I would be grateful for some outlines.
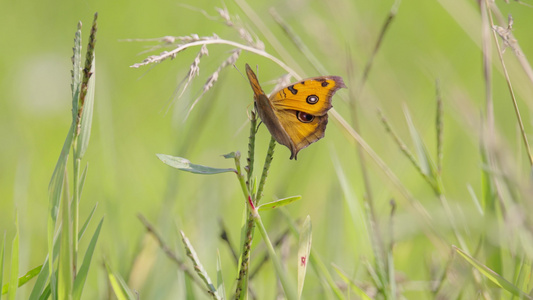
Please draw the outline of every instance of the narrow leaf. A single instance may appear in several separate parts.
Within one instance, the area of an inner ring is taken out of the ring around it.
[[[180,235],[181,233],[183,243],[184,243],[186,254],[192,262],[195,270],[199,276],[205,284],[209,292],[213,297],[215,299],[221,299],[217,292],[217,291],[208,274],[201,263],[192,245],[188,239],[185,235],[183,231],[180,230]]]
[[[350,285],[354,292],[363,300],[372,300],[372,298],[366,294],[366,292],[351,280],[348,277],[338,266],[334,265],[333,266],[333,267],[342,280],[346,283]]]
[[[312,239],[312,229],[310,216],[308,215],[305,220],[300,231],[299,237],[298,260],[298,299],[301,299],[305,278],[306,273],[309,262],[309,257],[311,249]]]
[[[295,196],[293,196],[273,201],[274,202],[265,203],[261,205],[256,208],[260,211],[264,211],[287,205],[292,203],[303,198],[299,195]]]
[[[136,300],[136,298],[134,294],[125,283],[123,279],[117,274],[114,273],[110,268],[107,263],[108,262],[104,262],[108,275],[108,277],[109,281],[114,293],[118,300]]]
[[[193,164],[188,160],[184,158],[161,154],[156,154],[159,159],[164,163],[172,167],[180,170],[198,174],[216,174],[220,173],[231,172],[235,173],[237,171],[231,168],[225,169],[215,168],[199,165]]]
[[[522,291],[514,285],[485,265],[481,263],[465,252],[455,246],[452,246],[454,250],[458,253],[469,263],[487,278],[500,287],[518,297],[525,299],[533,299],[532,297]]]
[[[88,273],[94,251],[99,235],[101,227],[103,222],[103,218],[102,218],[90,242],[84,257],[83,262],[76,277],[74,282],[73,295],[73,299],[80,299],[82,292]]]
[[[16,293],[18,286],[19,259],[19,231],[18,212],[15,221],[16,229],[15,236],[12,243],[11,260],[11,275],[9,284],[9,288],[8,299],[12,300],[16,299]]]
[[[58,281],[57,290],[59,299],[67,299],[67,297],[71,296],[72,290],[73,269],[72,266],[73,248],[71,231],[72,231],[70,216],[71,218],[70,200],[68,196],[68,185],[65,177],[65,184],[63,185],[62,208],[62,213],[61,220],[62,228],[60,238],[60,247],[58,273]]]
[[[229,153],[222,156],[227,159],[232,159],[236,157],[238,155],[234,152]]]
[[[87,228],[88,224],[89,224],[96,209],[98,205],[99,204],[95,204],[95,205],[87,218],[85,222],[81,228],[78,234],[78,240],[79,242],[82,238]]]
[[[220,254],[220,253],[217,248],[217,286],[216,290],[217,290],[221,298],[222,299],[226,299],[226,294],[224,286],[224,282],[223,278],[221,261]]]
[[[404,112],[408,127],[419,158],[419,164],[422,171],[426,176],[431,176],[435,174],[429,154],[420,136],[413,123],[410,115],[408,110],[404,105]]]

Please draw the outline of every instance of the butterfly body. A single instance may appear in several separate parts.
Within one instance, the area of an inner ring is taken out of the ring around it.
[[[332,108],[331,101],[334,94],[338,89],[346,87],[341,77],[337,76],[323,76],[306,79],[290,85],[274,93],[269,97],[264,93],[255,74],[247,63],[246,72],[254,93],[255,104],[260,118],[276,141],[288,147],[291,152],[291,159],[296,159],[299,151],[322,138],[323,138],[328,120],[327,112]]]

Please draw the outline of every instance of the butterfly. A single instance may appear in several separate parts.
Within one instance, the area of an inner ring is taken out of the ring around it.
[[[254,93],[255,106],[261,120],[277,142],[288,147],[291,152],[290,159],[297,159],[298,152],[304,148],[324,137],[328,118],[327,112],[332,108],[331,101],[333,96],[338,89],[346,87],[341,76],[322,76],[305,79],[274,92],[269,97],[263,92],[256,75],[246,63],[246,72]]]

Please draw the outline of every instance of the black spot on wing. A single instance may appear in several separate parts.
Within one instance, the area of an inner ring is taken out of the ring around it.
[[[298,92],[298,90],[294,88],[294,85],[290,85],[292,86],[288,86],[287,89],[294,95],[296,95]]]
[[[330,84],[326,81],[323,81],[321,84],[322,87],[326,87]]]

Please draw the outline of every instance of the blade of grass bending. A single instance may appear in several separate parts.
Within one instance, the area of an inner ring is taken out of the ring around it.
[[[345,283],[349,284],[358,297],[359,297],[363,300],[372,300],[372,298],[366,294],[366,292],[352,281],[348,277],[339,267],[334,264],[333,263],[333,267],[337,273]]]
[[[104,219],[102,218],[98,225],[88,246],[84,257],[83,262],[76,277],[74,281],[74,285],[72,295],[73,293],[73,299],[80,299],[82,292],[87,276],[92,259],[94,251]]]
[[[231,172],[235,173],[236,171],[235,169],[227,168],[226,169],[216,168],[193,164],[188,160],[184,158],[178,157],[162,154],[156,154],[161,161],[167,165],[180,170],[197,174],[216,174],[220,173]]]
[[[18,286],[18,282],[19,260],[19,231],[18,212],[16,213],[15,222],[16,230],[14,238],[13,237],[11,256],[11,274],[10,278],[9,287],[8,300],[16,300],[16,293]]]
[[[309,261],[309,257],[311,249],[312,243],[312,228],[310,216],[308,215],[305,220],[300,231],[299,237],[298,260],[298,299],[301,299],[307,268]]]
[[[194,268],[198,275],[202,280],[209,290],[209,294],[211,294],[214,299],[221,299],[217,292],[217,291],[208,274],[201,263],[192,245],[188,239],[185,235],[183,231],[180,230],[180,232],[184,246],[185,246],[186,254],[192,262],[194,266]]]
[[[40,272],[43,266],[44,265],[40,265],[32,269],[22,276],[18,278],[18,287],[20,287],[27,283],[30,280],[37,276]],[[1,299],[1,294],[6,294],[9,290],[9,284],[5,284],[2,288],[1,290],[0,297]],[[0,279],[0,287],[2,283]]]
[[[4,286],[3,285],[3,277],[4,261],[5,255],[4,257],[5,250],[6,232],[4,232],[4,235],[1,246],[0,247],[0,287]],[[4,290],[0,291],[0,300],[1,300],[3,292],[3,291]]]
[[[465,252],[455,246],[451,247],[458,253],[470,264],[475,268],[482,274],[491,281],[503,289],[509,292],[514,295],[523,299],[533,299],[532,297],[522,291],[514,285],[485,265],[479,262],[471,256]]]
[[[264,211],[273,209],[279,207],[285,206],[303,198],[299,195],[295,196],[293,196],[277,200],[271,202],[265,203],[257,207],[258,212],[259,211]]]
[[[108,264],[104,260],[104,263],[108,276],[109,281],[114,293],[118,300],[135,300],[137,299],[134,294],[126,284],[122,278],[121,277],[121,276],[112,271]]]
[[[227,299],[226,296],[222,271],[221,259],[219,250],[217,248],[217,287],[216,289],[220,295],[221,299]]]

